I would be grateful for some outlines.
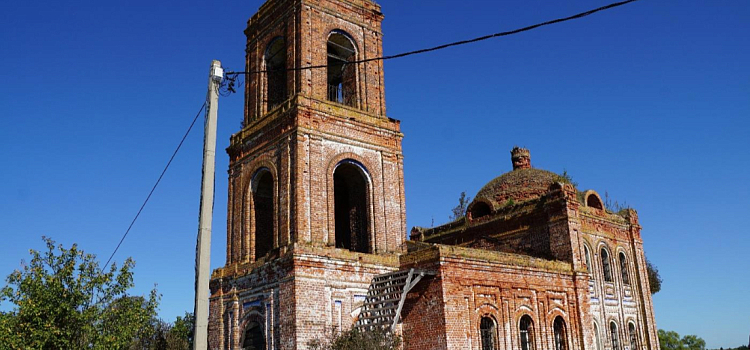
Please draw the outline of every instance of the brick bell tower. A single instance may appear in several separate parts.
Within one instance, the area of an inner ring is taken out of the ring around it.
[[[244,129],[232,136],[228,152],[230,159],[226,266],[213,272],[211,283],[209,349],[304,349],[309,341],[324,334],[331,328],[349,328],[356,317],[373,276],[398,269],[398,253],[406,237],[402,153],[399,121],[386,117],[382,62],[351,63],[383,55],[380,6],[369,0],[268,0],[247,23],[246,71],[257,73],[246,76]]]

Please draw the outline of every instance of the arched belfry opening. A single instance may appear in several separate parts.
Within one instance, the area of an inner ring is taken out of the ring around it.
[[[327,95],[329,101],[340,103],[352,107],[357,107],[356,68],[356,64],[349,63],[356,60],[356,50],[352,39],[346,33],[337,30],[332,32],[328,38],[327,47],[327,76],[328,88]]]
[[[252,182],[253,210],[255,246],[255,260],[263,257],[273,248],[274,240],[274,181],[273,176],[268,169],[261,169],[255,175]]]
[[[286,64],[287,54],[285,41],[283,37],[277,37],[272,40],[267,48],[264,58],[265,62],[266,80],[266,94],[267,110],[269,111],[286,100],[287,94]]]
[[[335,220],[335,247],[347,249],[358,252],[370,253],[369,217],[368,212],[368,180],[364,168],[357,163],[350,161],[344,161],[337,166],[333,175],[334,184]]]
[[[244,333],[243,337],[242,346],[242,350],[266,350],[266,344],[265,337],[263,333],[261,325],[257,322],[250,322],[247,326]]]

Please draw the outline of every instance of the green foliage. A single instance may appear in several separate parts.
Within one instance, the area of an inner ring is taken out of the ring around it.
[[[604,205],[606,209],[610,212],[615,213],[620,213],[626,210],[632,208],[624,200],[621,204],[616,200],[610,198],[607,191],[605,191],[604,200]]]
[[[0,292],[0,301],[7,301],[14,305],[13,310],[0,316],[0,342],[13,349],[126,349],[134,339],[144,336],[155,318],[159,300],[156,290],[152,290],[148,297],[131,296],[126,293],[133,285],[133,260],[128,258],[120,268],[113,264],[107,272],[101,272],[94,255],[84,253],[74,244],[69,250],[60,245],[56,247],[54,240],[43,238],[46,244],[46,251],[29,250],[32,257],[31,262],[7,276],[7,284]]]
[[[458,205],[451,210],[452,212],[451,216],[448,218],[452,221],[459,219],[465,216],[467,208],[471,201],[471,198],[466,196],[466,192],[461,192]]]
[[[668,350],[673,349],[677,350],[678,349],[683,349],[681,341],[679,334],[673,331],[666,331],[659,329],[658,332],[658,336],[661,349]]]
[[[328,334],[327,339],[316,339],[308,343],[308,349],[313,350],[396,350],[400,348],[402,342],[400,337],[385,330],[361,331],[355,328],[353,328],[347,331],[339,333],[333,330]]]
[[[568,171],[564,169],[563,173],[557,176],[555,180],[557,182],[568,184],[570,184],[577,188],[578,187],[578,183],[574,181],[573,180],[571,176],[566,172]]]
[[[661,286],[663,281],[659,274],[658,268],[651,263],[650,260],[646,259],[646,264],[649,283],[651,295],[658,293],[661,289]]]
[[[186,349],[193,347],[194,327],[195,318],[193,314],[186,312],[184,317],[177,317],[176,321],[173,324],[167,337],[168,343],[176,345],[180,344],[184,344]],[[173,347],[174,349],[178,349],[180,347]]]
[[[130,350],[183,350],[192,349],[194,317],[192,313],[186,313],[184,318],[178,316],[174,323],[170,323],[153,318],[150,329],[146,329],[139,338],[133,340],[128,348]]]
[[[688,335],[681,338],[677,332],[671,331],[660,330],[658,330],[658,335],[661,349],[666,350],[705,350],[706,345],[704,340],[694,335]]]

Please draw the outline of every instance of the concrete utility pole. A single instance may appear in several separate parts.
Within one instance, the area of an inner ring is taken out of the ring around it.
[[[207,336],[210,269],[210,247],[214,198],[215,172],[215,158],[219,84],[223,78],[223,71],[220,61],[214,59],[212,63],[209,76],[205,127],[200,211],[199,218],[199,229],[196,250],[196,268],[194,321],[194,350],[207,350],[208,340]]]

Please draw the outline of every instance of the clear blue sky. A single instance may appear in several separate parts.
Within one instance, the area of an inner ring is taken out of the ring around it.
[[[639,211],[647,255],[659,268],[665,284],[654,300],[658,328],[702,336],[714,348],[744,345],[750,333],[750,291],[748,214],[750,147],[750,3],[745,0],[646,0],[584,19],[513,36],[385,63],[388,116],[403,121],[408,227],[444,223],[462,190],[472,195],[492,178],[511,169],[509,151],[515,144],[531,148],[533,166],[559,172],[566,169],[582,189],[594,189],[633,206]],[[48,235],[67,246],[75,242],[106,261],[205,97],[207,74],[211,59],[220,59],[228,69],[242,70],[245,21],[258,9],[262,1],[93,1],[59,2],[30,0],[6,2],[0,20],[0,104],[2,108],[0,134],[0,213],[4,240],[0,248],[0,275],[6,276],[28,257],[28,248],[43,249],[41,235]],[[115,259],[120,262],[130,255],[137,261],[135,293],[145,293],[156,283],[162,295],[161,315],[168,320],[192,308],[194,251],[199,197],[202,137],[201,127],[194,131]],[[403,1],[382,0],[386,55],[520,27],[607,4],[602,0]],[[220,151],[217,163],[217,194],[211,265],[219,268],[225,261],[227,155]],[[220,100],[219,150],[224,149],[242,121],[242,94],[237,94]]]

